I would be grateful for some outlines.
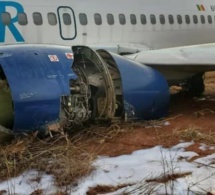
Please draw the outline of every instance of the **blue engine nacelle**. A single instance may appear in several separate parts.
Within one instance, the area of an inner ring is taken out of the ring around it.
[[[120,56],[109,53],[104,50],[94,51],[87,47],[81,46],[69,47],[65,47],[49,45],[19,45],[15,46],[3,46],[0,50],[0,124],[6,127],[12,128],[15,133],[24,132],[30,132],[36,130],[44,130],[50,124],[61,121],[65,121],[71,124],[79,124],[91,120],[110,120],[115,118],[138,119],[154,119],[163,117],[168,113],[169,95],[169,89],[166,81],[162,75],[152,68],[129,61]]]
[[[130,61],[126,59],[121,56],[115,54],[111,54],[103,50],[97,51],[107,64],[112,64],[118,69],[120,77],[124,104],[124,114],[130,118],[139,119],[157,119],[166,116],[168,112],[168,108],[170,97],[168,84],[163,76],[156,70],[144,65],[134,62]]]

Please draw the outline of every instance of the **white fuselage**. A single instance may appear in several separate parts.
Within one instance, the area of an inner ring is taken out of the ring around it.
[[[215,0],[209,0],[206,1],[200,0],[113,0],[104,1],[92,0],[34,0],[21,0],[17,1],[0,1],[1,22],[0,25],[0,44],[31,43],[42,43],[68,45],[74,45],[81,44],[85,45],[110,46],[124,45],[128,47],[130,46],[144,46],[148,49],[156,49],[181,46],[215,42]],[[8,12],[10,14],[11,20],[7,24]],[[26,18],[24,18],[22,13],[26,13]]]

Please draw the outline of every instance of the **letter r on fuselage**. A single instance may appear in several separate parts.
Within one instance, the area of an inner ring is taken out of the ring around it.
[[[24,42],[24,39],[19,31],[15,25],[16,22],[18,22],[18,13],[23,13],[24,11],[24,9],[21,4],[17,3],[18,2],[6,1],[0,1],[0,14],[7,12],[7,8],[10,7],[14,8],[17,12],[15,16],[16,17],[11,18],[10,24],[9,25],[5,25],[2,21],[2,19],[0,19],[0,43],[3,42],[5,42],[6,32],[7,32],[6,29],[7,27],[9,30],[11,34],[12,32],[12,34],[14,38],[17,42]]]

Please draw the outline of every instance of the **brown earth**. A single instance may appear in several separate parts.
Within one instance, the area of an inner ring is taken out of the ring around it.
[[[92,152],[98,151],[100,155],[116,156],[130,153],[136,150],[153,147],[161,144],[164,147],[170,147],[184,141],[194,141],[194,144],[187,148],[185,150],[197,152],[195,153],[199,154],[188,161],[192,161],[198,158],[211,154],[215,152],[215,147],[209,148],[215,145],[215,77],[215,72],[205,74],[205,87],[206,87],[204,95],[200,98],[193,98],[180,94],[171,95],[169,114],[166,118],[159,121],[153,121],[140,123],[126,124],[113,127],[111,130],[119,131],[119,133],[111,135],[104,137],[102,137],[102,132],[100,142],[98,138],[94,139],[86,140],[88,143],[88,149]],[[90,188],[87,194],[92,195],[115,191],[118,186],[97,186],[93,188]],[[199,149],[202,144],[206,144],[205,150]],[[167,179],[169,180],[174,180],[174,175]],[[175,88],[176,92],[179,88]]]
[[[186,149],[197,152],[201,157],[209,154],[214,153],[215,149],[208,149],[204,151],[199,149],[200,146],[203,142],[209,146],[215,145],[215,72],[211,73],[206,73],[205,82],[206,89],[204,95],[200,98],[195,98],[187,97],[184,95],[172,95],[170,105],[169,114],[166,118],[159,121],[152,121],[135,124],[120,125],[120,127],[116,126],[112,129],[119,129],[119,133],[113,135],[106,135],[100,139],[90,139],[86,140],[88,147],[88,151],[98,151],[99,155],[117,156],[119,155],[128,154],[136,150],[153,147],[157,145],[161,145],[165,147],[170,147],[182,141],[195,141],[195,144]]]
[[[163,119],[155,121],[147,121],[127,123],[114,123],[101,126],[92,126],[81,131],[71,132],[72,136],[62,135],[63,141],[59,138],[54,141],[50,138],[48,138],[39,142],[33,137],[34,143],[26,136],[27,146],[25,142],[26,141],[13,140],[18,143],[5,146],[7,150],[13,145],[12,149],[18,149],[19,153],[21,152],[21,156],[18,160],[23,160],[24,167],[31,167],[32,161],[29,161],[29,154],[32,154],[36,150],[35,156],[44,154],[45,161],[49,157],[61,155],[61,158],[57,165],[52,168],[58,170],[58,165],[63,165],[67,163],[74,169],[75,165],[78,170],[79,176],[87,175],[90,171],[89,166],[96,155],[101,155],[116,156],[125,154],[129,154],[135,150],[153,147],[159,145],[166,147],[170,147],[184,141],[194,141],[194,144],[186,149],[190,151],[194,151],[199,155],[189,161],[191,161],[195,159],[215,152],[215,147],[211,149],[210,146],[215,146],[215,72],[211,73],[207,73],[205,81],[206,89],[204,95],[200,98],[193,98],[178,94],[172,95],[170,103],[169,113],[167,117]],[[111,192],[124,186],[97,186],[94,188],[89,190],[88,194],[96,194],[106,192]],[[42,157],[33,163],[40,167],[40,170],[46,170],[46,167],[37,164],[44,164],[44,161],[40,161]],[[68,177],[72,177],[71,181],[78,176],[69,173],[69,176],[65,174],[66,181],[71,183]],[[203,143],[207,145],[206,150],[202,150],[198,147]],[[18,144],[25,146],[25,153],[16,146]],[[9,155],[7,160],[11,158],[11,152],[3,151],[4,153]],[[170,179],[181,177],[181,175],[172,175]],[[0,166],[1,170],[6,170],[6,173],[1,173],[7,176],[7,169]],[[53,150],[57,150],[58,154],[50,154]],[[12,162],[15,162],[16,156],[12,155]],[[63,180],[60,174],[59,178],[55,174],[56,178]],[[93,155],[87,155],[86,151]],[[78,149],[76,156],[74,154]],[[81,173],[79,169],[83,169]],[[15,165],[15,169],[18,170],[18,169]],[[65,144],[65,137],[67,142]],[[22,172],[21,167],[19,171]],[[71,162],[75,163],[74,166]],[[30,149],[27,147],[30,145]]]

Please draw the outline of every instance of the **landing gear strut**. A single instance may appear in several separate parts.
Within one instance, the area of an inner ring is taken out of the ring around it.
[[[187,80],[183,85],[182,83],[182,90],[188,95],[193,97],[194,96],[201,96],[205,89],[204,82],[204,73],[199,73],[195,75],[188,79]]]

